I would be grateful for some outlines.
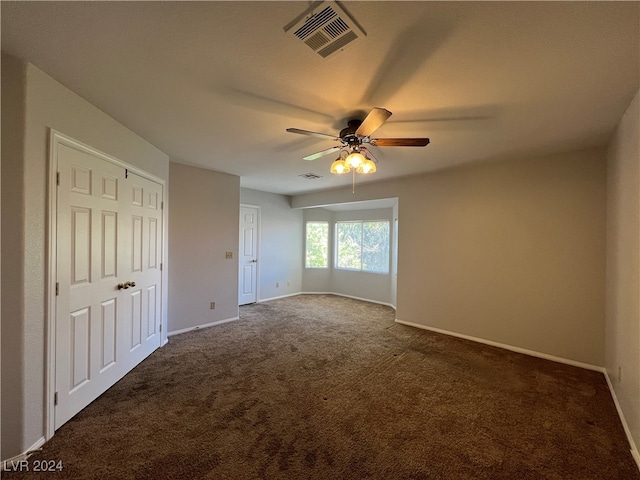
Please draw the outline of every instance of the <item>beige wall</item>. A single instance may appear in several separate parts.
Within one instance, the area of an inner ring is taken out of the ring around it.
[[[239,237],[239,212],[240,192],[239,177],[171,162],[170,167],[171,182],[169,191],[172,201],[169,210],[169,310],[168,327],[169,333],[188,329],[197,326],[238,317],[238,264],[237,257]],[[233,252],[233,259],[224,258],[227,251]],[[210,302],[216,302],[216,310],[210,309]]]
[[[3,145],[12,131],[23,129],[24,147],[22,154],[11,159],[11,166],[25,179],[21,184],[17,176],[10,190],[2,189],[2,222],[21,224],[24,228],[13,232],[15,238],[9,243],[3,242],[3,256],[13,257],[13,268],[2,270],[3,285],[17,278],[11,316],[3,316],[2,351],[19,350],[16,355],[2,362],[2,416],[3,420],[1,457],[5,459],[23,452],[45,436],[46,323],[47,251],[48,168],[48,141],[50,128],[60,132],[163,179],[168,179],[168,157],[153,146],[31,64],[24,64],[3,54],[2,73],[2,99],[23,95],[24,101],[22,109],[24,121],[20,128],[20,115],[2,119]],[[21,86],[10,82],[6,86],[4,79],[13,77],[20,70],[25,71]],[[21,207],[5,202],[6,194],[17,197]],[[3,176],[5,187],[10,178]]]
[[[606,159],[603,149],[589,149],[544,157],[520,159],[464,167],[394,181],[359,185],[354,196],[349,189],[292,197],[292,206],[300,208],[343,202],[398,197],[399,241],[397,319],[598,366],[604,365],[604,310]]]
[[[1,146],[2,168],[2,264],[1,289],[3,295],[2,310],[1,383],[1,405],[2,459],[8,458],[4,452],[15,451],[16,445],[23,445],[22,408],[24,380],[24,334],[16,335],[16,331],[21,333],[24,314],[24,301],[22,289],[24,284],[23,260],[24,256],[24,235],[20,234],[24,229],[24,198],[23,193],[24,173],[23,169],[24,147],[24,130],[26,91],[26,66],[13,57],[2,55],[1,104],[2,142]],[[11,212],[7,211],[10,205]]]
[[[606,307],[606,368],[636,447],[640,446],[640,91],[635,97],[621,121],[612,139],[608,152],[607,257]],[[618,380],[618,368],[621,368],[622,377]],[[635,459],[640,463],[640,458]]]

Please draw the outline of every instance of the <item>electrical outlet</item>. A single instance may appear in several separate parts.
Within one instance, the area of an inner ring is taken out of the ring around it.
[[[289,279],[287,282],[287,286],[290,287],[291,286],[291,282]]]
[[[216,302],[211,302],[210,305],[210,309],[215,309],[216,307]]]
[[[275,285],[277,289],[278,288],[280,287],[280,283],[278,282],[277,281]]]
[[[622,368],[620,365],[618,368],[617,374],[617,378],[618,382],[621,382],[622,378]]]
[[[233,257],[233,252],[227,251],[225,254],[225,258],[228,259],[232,259]]]

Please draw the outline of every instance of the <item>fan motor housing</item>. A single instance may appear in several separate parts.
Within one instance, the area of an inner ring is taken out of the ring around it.
[[[360,141],[358,137],[355,133],[360,126],[362,121],[357,119],[353,119],[348,121],[348,126],[340,131],[339,137],[350,146],[359,145]]]

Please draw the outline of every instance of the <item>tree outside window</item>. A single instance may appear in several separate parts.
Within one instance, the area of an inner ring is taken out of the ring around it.
[[[336,222],[337,251],[336,268],[379,273],[389,273],[389,221],[349,221],[349,222]]]
[[[329,227],[328,222],[306,222],[306,245],[305,268],[328,268],[328,235]]]

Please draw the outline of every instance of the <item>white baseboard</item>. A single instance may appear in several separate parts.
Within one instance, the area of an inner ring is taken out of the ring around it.
[[[301,292],[295,292],[297,293],[293,293],[279,296],[261,299],[260,299],[255,303],[261,303],[270,301],[289,297],[296,296],[301,294]]]
[[[604,367],[597,366],[577,361],[530,350],[480,338],[454,332],[437,328],[400,320],[396,318],[395,322],[401,324],[410,326],[435,332],[468,340],[528,355],[578,367],[603,373],[605,372]]]
[[[23,461],[27,460],[31,453],[35,450],[37,450],[44,445],[45,441],[46,441],[44,436],[39,439],[25,452],[13,457],[6,460],[3,460],[0,466],[0,471],[10,471],[18,469]]]
[[[371,299],[360,297],[334,292],[301,292],[301,294],[306,295],[334,295],[366,302],[378,304],[390,307],[396,310],[396,308],[393,304],[379,301]]]
[[[604,375],[606,380],[615,405],[626,435],[630,446],[630,450],[633,457],[637,465],[640,471],[640,455],[636,446],[630,430],[624,415],[621,407],[619,403],[612,383],[608,373],[605,368]]]
[[[235,317],[221,320],[195,326],[183,329],[177,330],[172,331],[167,333],[167,337],[183,333],[189,332],[195,330],[207,328],[218,325],[234,321],[239,320],[239,317]]]

